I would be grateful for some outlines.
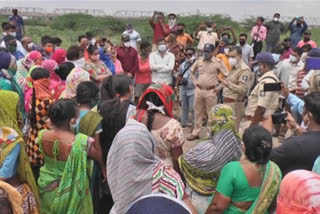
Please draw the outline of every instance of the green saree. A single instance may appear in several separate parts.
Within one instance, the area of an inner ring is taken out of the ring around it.
[[[77,134],[76,139],[72,146],[68,159],[66,162],[56,160],[56,159],[44,155],[45,164],[40,170],[40,176],[38,181],[41,201],[41,213],[52,214],[58,213],[75,214],[93,214],[93,209],[91,195],[89,189],[89,165],[87,159],[88,136],[81,134]],[[42,142],[42,137],[43,131],[41,131],[39,135],[39,140],[40,148],[43,153]],[[57,148],[56,144],[53,148]]]
[[[268,213],[268,210],[277,194],[278,193],[282,177],[281,172],[279,168],[274,162],[270,161],[266,164],[266,165],[263,182],[260,189],[260,192],[258,196],[251,206],[247,211],[243,211],[231,204],[229,206],[223,213],[226,214],[264,214]]]
[[[19,120],[22,118],[18,109],[19,105],[19,95],[15,92],[3,90],[0,90],[0,128],[6,128],[13,129],[17,134],[16,138],[8,143],[7,141],[2,142],[0,148],[1,152],[0,153],[0,168],[7,157],[15,147],[19,143],[21,147],[19,155],[19,159],[17,167],[17,177],[20,182],[28,184],[32,191],[36,199],[38,206],[40,202],[38,191],[38,188],[32,171],[29,163],[27,155],[25,151],[25,143],[23,139],[23,135],[19,126]]]

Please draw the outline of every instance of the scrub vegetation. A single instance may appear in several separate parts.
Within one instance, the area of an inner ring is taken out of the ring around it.
[[[26,35],[32,37],[35,42],[39,43],[42,36],[47,35],[60,37],[63,41],[62,47],[66,48],[77,43],[78,36],[87,32],[91,32],[95,35],[109,38],[114,44],[118,44],[122,33],[125,30],[126,24],[130,23],[134,25],[135,30],[138,31],[144,40],[152,41],[152,30],[149,24],[149,18],[144,17],[142,18],[127,18],[105,17],[97,17],[81,14],[68,14],[62,16],[25,19],[26,31]],[[185,17],[177,16],[177,23],[183,23],[186,25],[185,32],[192,34],[202,22],[212,20],[216,23],[218,28],[224,26],[232,26],[234,29],[237,35],[244,32],[249,35],[248,42],[249,44],[251,40],[250,35],[251,29],[255,22],[256,18],[252,17],[247,19],[241,23],[233,20],[227,16],[218,15],[210,17],[202,16],[191,16]],[[320,45],[320,28],[312,28],[312,39]],[[289,36],[289,32],[287,32],[280,37],[283,39]],[[7,21],[7,17],[2,16],[0,19],[1,22]]]

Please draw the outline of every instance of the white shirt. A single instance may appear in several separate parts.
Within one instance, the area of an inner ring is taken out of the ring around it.
[[[245,45],[241,46],[238,44],[242,49],[242,58],[247,65],[250,66],[249,63],[249,61],[250,57],[254,57],[254,54],[252,46],[251,46],[246,43]]]
[[[140,42],[141,40],[140,34],[134,30],[131,32],[130,32],[127,30],[122,33],[124,34],[128,34],[130,38],[131,47],[135,48],[137,51],[137,42]]]
[[[289,59],[285,59],[279,63],[275,73],[283,83],[287,86],[290,91],[298,89],[297,88],[297,76],[299,71],[303,69],[304,65],[300,60],[297,64],[295,64],[291,63]]]
[[[152,81],[153,83],[168,84],[168,85],[172,83],[172,73],[174,68],[175,62],[175,56],[171,53],[167,51],[162,58],[159,52],[160,51],[156,51],[151,53],[149,57],[149,61],[152,72]]]
[[[197,39],[199,39],[198,48],[197,46],[198,50],[203,50],[204,45],[208,43],[211,44],[215,45],[215,44],[219,39],[217,33],[213,32],[210,33],[206,31],[199,31],[197,35]]]
[[[18,40],[16,40],[17,47],[16,47],[18,51],[19,51],[23,54],[26,55],[27,53],[25,49],[23,47],[20,41]],[[3,40],[0,45],[0,47],[2,47],[6,48],[5,42]]]

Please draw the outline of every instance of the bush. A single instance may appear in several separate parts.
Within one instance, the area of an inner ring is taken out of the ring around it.
[[[62,46],[65,48],[77,43],[77,37],[80,35],[90,31],[97,36],[103,36],[108,38],[115,44],[119,44],[122,32],[125,30],[127,24],[129,23],[133,24],[136,31],[139,32],[143,40],[152,41],[153,36],[153,32],[149,24],[149,19],[152,17],[130,18],[121,18],[106,16],[108,17],[95,17],[90,15],[78,14],[66,14],[68,15],[59,16],[48,19],[26,19],[26,31],[27,35],[32,37],[35,42],[39,43],[42,36],[47,35],[60,37],[63,41]],[[257,17],[250,17],[241,23],[234,21],[231,17],[222,15],[206,16],[195,15],[193,16],[177,16],[177,23],[183,23],[186,25],[185,32],[192,34],[203,21],[214,21],[217,25],[218,29],[224,26],[232,26],[237,34],[244,32],[250,33],[252,27],[255,23]],[[319,28],[311,30],[314,32],[311,38],[320,44],[320,39],[318,36]],[[7,21],[9,17],[0,16],[0,21]],[[281,39],[289,36],[289,31],[281,35]],[[249,43],[252,38],[248,38]]]

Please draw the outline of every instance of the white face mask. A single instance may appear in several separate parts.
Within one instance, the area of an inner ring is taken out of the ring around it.
[[[85,63],[85,58],[83,57],[73,62],[76,68],[77,67],[82,68],[83,70]]]
[[[272,20],[275,22],[278,22],[279,20],[280,19],[276,17]]]
[[[130,41],[129,42],[125,42],[124,45],[125,47],[129,48],[131,44]]]
[[[16,37],[16,32],[11,32],[10,35],[14,37]]]
[[[292,55],[291,54],[289,58],[290,62],[292,62],[294,63],[298,61],[298,58]]]
[[[229,48],[224,48],[224,52],[227,56],[229,53]]]
[[[31,49],[33,49],[34,43],[32,42],[28,44],[28,48]]]
[[[160,45],[159,44],[158,49],[160,52],[165,52],[166,50],[166,45],[162,44],[164,45]]]
[[[229,63],[231,67],[234,67],[237,63],[237,59],[233,57],[231,57],[227,60],[229,60]]]
[[[96,41],[96,39],[92,38],[94,39],[90,40],[91,45],[95,45]]]
[[[189,62],[193,62],[195,60],[195,56],[193,56],[188,59],[186,60]]]
[[[213,30],[213,28],[208,28],[207,26],[207,31],[210,32],[214,31]]]
[[[176,24],[176,19],[170,19],[168,22],[169,26],[172,27]]]

